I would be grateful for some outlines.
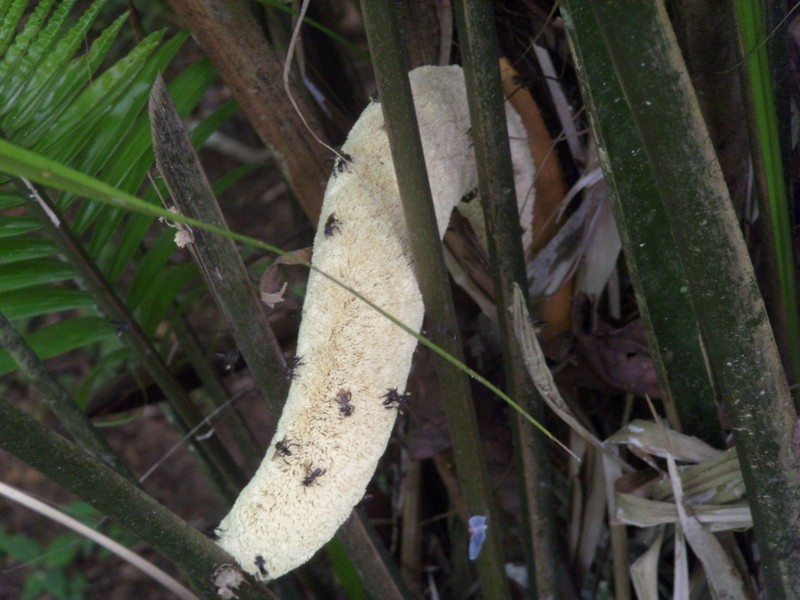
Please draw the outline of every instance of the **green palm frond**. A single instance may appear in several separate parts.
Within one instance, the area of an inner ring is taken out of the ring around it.
[[[94,1],[77,19],[72,17],[74,1],[29,3],[16,0],[4,5],[0,36],[0,135],[12,142],[91,175],[127,192],[139,193],[153,162],[149,128],[145,107],[154,76],[165,69],[188,36],[184,32],[164,41],[164,31],[152,32],[124,56],[101,71],[126,20],[126,13],[116,18],[96,36],[84,54],[80,53],[107,0]],[[0,203],[0,309],[16,322],[43,359],[77,348],[96,348],[99,341],[105,354],[120,347],[113,324],[101,316],[91,295],[75,285],[75,270],[60,257],[55,243],[42,237],[42,223],[24,213],[25,198],[6,185]],[[72,231],[79,236],[89,258],[110,284],[118,285],[124,273],[127,285],[116,290],[147,335],[151,335],[196,272],[190,264],[168,264],[174,248],[171,231],[165,229],[153,242],[143,243],[153,227],[153,219],[63,193],[50,199],[62,213],[68,211]],[[182,115],[189,114],[216,76],[209,62],[201,59],[173,79],[170,89]],[[236,110],[234,102],[214,114],[197,139],[199,143]],[[62,318],[37,329],[26,319],[59,312]],[[14,370],[14,364],[6,354],[0,352],[0,374]],[[151,202],[158,201],[154,190],[144,196]]]

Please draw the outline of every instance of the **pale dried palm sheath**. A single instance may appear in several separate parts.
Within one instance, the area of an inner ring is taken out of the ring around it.
[[[519,344],[527,371],[539,393],[551,409],[579,436],[589,444],[602,452],[626,471],[633,471],[632,467],[622,460],[613,450],[590,431],[576,418],[561,396],[546,361],[544,353],[539,343],[526,306],[524,297],[518,285],[514,284],[513,303],[509,310],[513,319],[516,337]]]

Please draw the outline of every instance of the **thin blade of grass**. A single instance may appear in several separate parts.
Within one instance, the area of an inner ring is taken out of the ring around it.
[[[295,263],[314,268],[310,263],[294,253],[257,239],[162,208],[57,162],[0,139],[0,171],[29,179],[34,182],[89,198],[111,206],[122,207],[139,214],[159,217],[220,235],[242,243],[254,248],[263,250],[282,256],[290,256]],[[377,306],[356,290],[337,281],[336,283],[385,317],[439,356],[494,393],[531,423],[548,438],[570,454],[569,449],[503,391],[440,346],[398,320],[394,316]],[[30,227],[33,222],[26,221],[19,226]],[[53,212],[52,218],[59,219]],[[321,272],[326,277],[332,276]]]
[[[522,358],[525,364],[529,376],[544,400],[552,410],[584,440],[620,466],[623,470],[630,471],[631,467],[609,449],[607,445],[599,439],[582,424],[578,420],[572,413],[559,393],[551,372],[546,363],[546,358],[538,340],[525,304],[524,297],[518,285],[514,285],[513,303],[511,309],[514,334],[521,349]],[[570,451],[571,455],[577,460],[579,459]]]
[[[778,343],[784,357],[784,362],[793,384],[800,375],[800,312],[798,308],[797,287],[789,207],[773,85],[773,70],[776,66],[770,64],[767,47],[763,42],[767,8],[754,1],[741,1],[734,4],[745,61],[744,70],[746,74],[748,119],[751,132],[755,186],[760,208],[767,217],[762,219],[769,248],[764,248],[768,255],[763,261],[771,277],[776,280],[771,283],[777,291],[776,298],[771,298],[771,314]]]

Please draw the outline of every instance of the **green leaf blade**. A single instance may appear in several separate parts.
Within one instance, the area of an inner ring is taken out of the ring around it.
[[[39,34],[35,38],[15,66],[13,73],[13,80],[17,82],[12,93],[7,96],[6,105],[2,108],[2,112],[8,119],[20,102],[26,90],[31,84],[35,74],[44,58],[51,50],[75,3],[75,0],[65,0],[56,5],[55,11]]]
[[[46,285],[41,285],[12,290],[0,293],[0,312],[6,315],[9,320],[18,320],[58,312],[79,309],[89,309],[95,305],[94,299],[87,292],[73,287]]]
[[[106,71],[77,97],[67,110],[53,124],[51,134],[47,136],[39,146],[38,150],[44,154],[65,162],[70,162],[78,152],[98,131],[98,124],[102,117],[108,113],[118,100],[130,92],[129,88],[137,74],[141,71],[150,55],[157,47],[163,35],[163,31],[153,33],[146,38],[131,52]]]
[[[55,48],[51,51],[46,53],[41,61],[33,71],[25,87],[20,93],[6,118],[8,123],[4,128],[8,132],[26,128],[31,114],[36,111],[42,100],[48,96],[48,90],[57,89],[55,81],[65,69],[83,43],[88,32],[107,0],[97,0],[82,14],[78,22],[57,43]]]
[[[14,38],[18,26],[29,0],[15,0],[12,3],[4,2],[2,6],[2,14],[0,14],[0,57],[4,57],[8,49]]]
[[[75,349],[86,347],[115,335],[115,328],[104,318],[86,316],[68,320],[59,321],[24,337],[40,358],[47,359]],[[0,376],[16,370],[16,366],[13,359],[3,350],[0,354]]]
[[[53,283],[70,279],[74,276],[74,272],[70,266],[62,261],[52,258],[39,258],[0,265],[0,293],[46,283]]]
[[[45,239],[16,236],[0,238],[0,263],[8,264],[35,258],[41,258],[55,254],[58,251],[53,243]]]
[[[7,82],[0,91],[0,118],[10,108],[12,99],[16,94],[20,86],[24,84],[24,79],[16,75],[16,70],[24,58],[27,51],[40,31],[55,0],[43,0],[37,4],[33,12],[28,18],[21,32],[15,36],[15,31],[10,32],[13,40],[0,63],[0,81]],[[15,22],[13,30],[17,28]]]
[[[43,226],[34,218],[24,216],[8,215],[0,215],[0,238],[15,236],[40,230]]]
[[[52,125],[67,108],[99,67],[102,61],[107,55],[122,26],[126,23],[126,14],[119,17],[95,39],[88,53],[69,63],[64,70],[53,79],[51,88],[46,90],[46,95],[42,97],[38,109],[27,121],[27,126],[21,130],[13,129],[14,138],[19,144],[29,148],[38,147],[41,140],[51,129]]]

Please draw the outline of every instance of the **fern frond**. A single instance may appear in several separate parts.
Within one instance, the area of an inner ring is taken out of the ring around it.
[[[86,54],[63,65],[62,69],[56,71],[51,79],[41,83],[42,94],[38,96],[39,101],[31,106],[29,117],[26,113],[20,117],[20,123],[10,122],[7,126],[9,134],[18,139],[19,143],[32,148],[37,146],[41,139],[50,129],[53,123],[71,103],[84,86],[87,78],[93,75],[109,52],[127,18],[127,14],[123,14],[101,33],[95,40]]]
[[[25,58],[25,54],[31,46],[42,28],[55,0],[44,0],[36,5],[33,12],[28,18],[20,34],[14,35],[16,29],[22,18],[27,2],[21,2],[22,6],[16,22],[10,21],[6,24],[9,30],[8,34],[12,36],[12,41],[3,57],[3,61],[0,65],[0,80],[11,85],[3,86],[6,101],[0,103],[0,115],[7,110],[9,105],[8,99],[13,97],[15,93],[24,82],[24,78],[12,77]]]
[[[150,85],[158,72],[164,70],[188,36],[180,33],[162,44],[163,30],[150,34],[129,53],[98,75],[97,71],[125,23],[127,14],[120,15],[96,37],[89,50],[81,56],[76,56],[107,0],[95,1],[67,28],[75,0],[57,3],[47,0],[27,11],[28,2],[3,3],[5,17],[0,28],[0,48],[7,48],[0,60],[0,131],[5,138],[132,192],[139,189],[153,160],[145,108]],[[0,208],[10,211],[0,216],[0,255],[3,283],[0,287],[0,305],[16,320],[52,312],[81,309],[64,322],[82,322],[86,336],[69,335],[54,347],[47,327],[28,335],[41,357],[91,344],[105,337],[113,343],[105,349],[110,352],[120,345],[107,321],[104,327],[86,327],[99,318],[87,292],[75,288],[75,270],[56,256],[55,244],[40,237],[41,222],[19,213],[25,199],[14,193],[5,193]],[[153,249],[143,249],[142,242],[153,221],[151,217],[127,220],[123,209],[106,209],[91,201],[81,201],[71,226],[78,234],[91,230],[93,235],[86,240],[89,258],[123,266],[113,273],[115,282],[124,267],[131,271],[138,290],[146,290],[167,273],[169,296],[142,304],[148,293],[137,292],[130,310],[138,308],[151,333],[187,281],[194,277],[188,268],[166,264],[171,252],[169,235]],[[183,94],[182,110],[189,112],[215,76],[207,63],[185,70],[188,77],[178,78],[189,92]],[[77,199],[74,195],[60,194],[57,205],[62,211]],[[122,257],[110,248],[112,235],[121,241]]]
[[[27,5],[27,0],[15,0],[12,2],[3,2],[0,14],[0,57],[4,57],[14,39],[14,35]]]

